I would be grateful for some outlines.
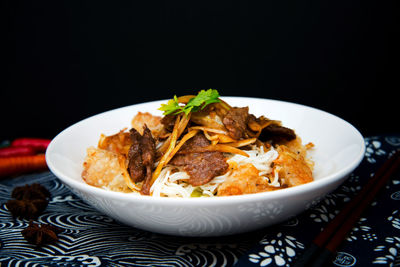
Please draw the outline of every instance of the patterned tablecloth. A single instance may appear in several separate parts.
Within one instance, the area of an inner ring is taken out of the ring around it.
[[[400,148],[400,136],[366,137],[366,152],[363,162],[350,176],[346,182],[316,205],[305,212],[283,223],[254,232],[233,236],[206,238],[195,238],[175,237],[157,234],[125,226],[98,212],[77,197],[50,172],[22,176],[0,182],[0,266],[155,266],[245,266],[290,266],[304,250],[315,236],[362,187],[378,168],[395,150]],[[333,261],[332,266],[339,266],[400,265],[400,178],[398,173],[390,182],[355,226]],[[52,196],[47,208],[37,221],[41,223],[49,223],[64,229],[56,244],[37,247],[26,242],[21,235],[21,230],[27,227],[29,221],[12,218],[5,205],[14,187],[33,183],[40,183],[50,190]]]

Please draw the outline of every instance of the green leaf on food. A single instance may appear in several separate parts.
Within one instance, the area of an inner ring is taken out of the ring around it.
[[[161,104],[159,110],[164,111],[163,115],[185,113],[186,116],[191,112],[195,112],[200,109],[204,109],[208,104],[220,102],[219,98],[220,96],[217,90],[213,89],[209,89],[207,90],[201,90],[198,95],[190,99],[186,105],[180,105],[178,99],[175,94],[174,98],[168,101],[167,104]]]
[[[166,115],[170,114],[176,111],[177,109],[178,111],[182,110],[182,108],[179,104],[176,96],[175,94],[174,98],[168,101],[167,104],[161,104],[161,107],[158,109],[165,112],[162,114]]]

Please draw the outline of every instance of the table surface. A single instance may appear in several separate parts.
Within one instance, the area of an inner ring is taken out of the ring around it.
[[[0,266],[7,266],[96,266],[263,266],[290,266],[319,232],[362,187],[384,161],[400,147],[400,136],[377,136],[365,138],[366,148],[365,156],[361,164],[339,188],[305,212],[283,223],[245,234],[221,237],[203,238],[176,237],[152,233],[120,224],[107,216],[95,210],[76,196],[50,172],[26,175],[0,181]],[[385,187],[352,230],[332,262],[332,266],[400,265],[400,178],[398,173]],[[29,244],[22,237],[21,230],[27,227],[29,221],[12,218],[5,205],[14,187],[32,183],[40,183],[50,190],[52,196],[46,211],[36,220],[41,223],[49,223],[64,229],[56,244],[39,247]]]

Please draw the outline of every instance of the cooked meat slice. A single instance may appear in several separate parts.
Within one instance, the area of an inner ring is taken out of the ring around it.
[[[146,165],[146,174],[141,190],[141,194],[146,195],[150,195],[150,191],[151,185],[150,183],[152,178],[152,167],[150,165]]]
[[[142,137],[138,131],[136,129],[132,128],[130,131],[131,141],[132,139],[132,144],[129,150],[128,155],[128,172],[129,174],[134,183],[142,181],[144,179],[145,171],[143,162],[141,154],[142,154],[141,146],[141,142],[140,142]]]
[[[199,186],[207,183],[217,176],[224,174],[227,170],[229,166],[222,152],[203,152],[201,153],[193,153],[181,154],[177,155],[172,159],[170,163],[176,166],[183,166],[184,170],[188,173],[190,177],[188,182],[194,186]]]
[[[202,125],[206,125],[213,128],[222,130],[225,129],[222,120],[224,114],[220,113],[218,114],[215,110],[213,105],[211,104],[212,105],[207,105],[205,108],[195,112],[192,112],[190,120],[192,122],[195,124]],[[219,115],[221,114],[222,116]]]
[[[142,161],[143,160],[143,165],[148,165],[152,166],[154,163],[156,152],[155,142],[150,131],[147,127],[145,127],[141,139]]]
[[[150,130],[146,127],[143,132],[143,135],[141,141],[142,157],[143,165],[145,166],[145,170],[146,174],[144,180],[144,182],[142,186],[141,193],[145,195],[149,195],[150,193],[150,189],[151,185],[150,184],[152,176],[152,168],[154,164],[156,153],[155,141],[152,136]]]
[[[201,133],[198,133],[193,137],[183,144],[181,148],[178,153],[189,153],[196,148],[203,147],[210,145],[210,141]]]
[[[201,133],[199,133],[185,143],[179,151],[172,159],[169,163],[176,166],[182,166],[189,175],[189,183],[194,186],[198,186],[207,183],[217,176],[224,174],[227,170],[229,166],[222,152],[204,152],[196,153],[190,151],[196,150],[196,148],[208,146],[210,143],[208,139]]]
[[[171,132],[172,132],[175,122],[176,116],[171,114],[167,115],[163,117],[162,116],[161,123],[165,128],[166,129]]]
[[[143,194],[149,194],[152,171],[155,159],[156,151],[155,142],[149,129],[144,124],[143,132],[142,136],[136,129],[132,128],[130,131],[132,142],[128,155],[128,171],[133,181],[136,182],[144,181],[141,192]]]
[[[273,124],[271,124],[263,129],[258,139],[264,142],[268,141],[272,141],[276,143],[282,140],[285,141],[290,141],[296,138],[296,134],[295,133],[292,129],[284,127],[279,125]]]
[[[247,122],[247,127],[248,125],[249,130],[256,132],[260,130],[261,127],[259,123],[258,124],[258,120],[253,114],[249,114]]]
[[[248,111],[248,107],[238,108],[240,107],[232,107],[227,113],[224,117],[223,119],[223,123],[224,125],[227,129],[230,136],[234,139],[238,140],[244,137],[246,132],[248,118],[249,114]]]

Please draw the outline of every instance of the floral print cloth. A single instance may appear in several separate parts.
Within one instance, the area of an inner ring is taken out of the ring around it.
[[[50,172],[28,175],[6,180],[0,181],[0,266],[186,266],[291,266],[319,232],[362,187],[379,167],[395,150],[400,148],[400,136],[365,137],[366,153],[362,163],[339,188],[303,213],[283,223],[252,232],[234,236],[203,238],[175,237],[152,233],[123,225],[95,210],[77,197]],[[352,230],[337,254],[331,265],[336,266],[395,266],[400,264],[400,178],[398,173],[387,185]],[[56,244],[39,247],[29,244],[22,237],[21,230],[27,227],[29,221],[12,218],[5,205],[14,187],[33,183],[40,183],[50,190],[52,197],[46,210],[36,221],[40,223],[49,223],[64,229]]]
[[[364,159],[360,165],[341,186],[313,207],[289,221],[266,230],[264,236],[252,250],[248,252],[238,261],[237,266],[290,266],[311,242],[312,240],[322,229],[341,209],[356,194],[360,191],[362,187],[374,173],[400,146],[400,136],[365,137],[366,151]],[[331,265],[336,266],[400,266],[400,174],[397,172],[373,202],[370,207],[362,216],[340,248]]]

